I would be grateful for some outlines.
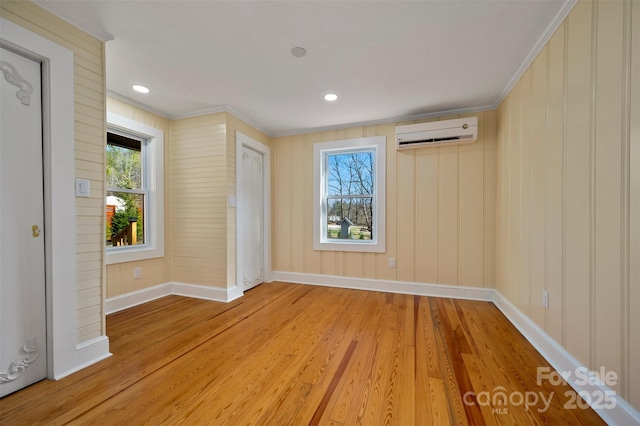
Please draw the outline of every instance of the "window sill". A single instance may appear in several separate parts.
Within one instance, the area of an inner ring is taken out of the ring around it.
[[[106,249],[106,265],[144,260],[163,257],[164,257],[164,248],[144,247],[127,247],[115,249]]]
[[[386,252],[386,248],[383,242],[373,243],[360,243],[338,242],[319,242],[314,244],[314,250],[323,251],[343,251],[350,252],[373,253],[382,253]]]

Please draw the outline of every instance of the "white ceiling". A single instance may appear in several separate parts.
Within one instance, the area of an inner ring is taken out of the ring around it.
[[[573,0],[311,1],[81,1],[35,0],[39,4],[102,39],[114,38],[106,46],[107,90],[172,118],[210,111],[231,111],[272,136],[367,122],[377,122],[495,108],[537,51],[573,4]],[[144,84],[152,90],[148,95],[138,94],[131,89],[132,84]],[[334,91],[341,96],[335,104],[324,101],[323,94]],[[295,58],[290,51],[298,45],[308,50],[305,57]]]

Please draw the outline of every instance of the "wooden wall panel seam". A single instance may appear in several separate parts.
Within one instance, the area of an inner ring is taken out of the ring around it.
[[[566,204],[567,184],[566,180],[567,160],[567,150],[568,128],[566,124],[568,101],[568,50],[570,29],[568,25],[564,26],[563,51],[563,114],[562,118],[563,128],[562,153],[563,153],[561,174],[562,178],[562,218],[561,222],[562,236],[561,246],[562,244],[561,275],[562,313],[561,331],[562,345],[566,347],[567,326],[566,313],[567,298],[566,279],[566,243],[567,239],[566,232],[566,226],[567,218],[566,212],[567,208]]]
[[[622,134],[621,183],[621,237],[621,287],[620,292],[621,296],[620,319],[622,325],[621,330],[621,340],[622,344],[621,359],[621,377],[631,377],[630,328],[630,290],[631,286],[630,275],[630,234],[631,230],[630,221],[630,177],[631,121],[631,97],[630,93],[632,88],[631,80],[632,70],[632,9],[630,0],[624,0],[623,7],[623,38],[622,115],[621,125]],[[630,381],[622,381],[622,396],[629,401],[631,385]]]
[[[596,255],[595,251],[596,219],[596,167],[595,148],[597,133],[597,105],[596,101],[597,97],[597,68],[598,10],[598,2],[593,0],[592,4],[591,27],[591,71],[590,124],[589,149],[589,221],[590,225],[589,230],[589,296],[590,300],[589,315],[589,367],[594,369],[596,360],[596,343],[595,338],[596,322],[596,302],[595,293]]]

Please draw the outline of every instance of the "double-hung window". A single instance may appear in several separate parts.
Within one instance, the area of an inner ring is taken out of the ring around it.
[[[145,165],[147,155],[146,140],[129,135],[113,132],[108,132],[106,153],[107,163],[106,171],[107,193],[106,203],[107,207],[107,224],[106,241],[107,247],[116,247],[144,245],[145,241],[145,207],[148,203],[148,179],[145,175],[147,171]]]
[[[105,220],[106,260],[107,264],[155,258],[164,256],[164,238],[163,131],[108,112],[107,119],[106,173],[106,207]]]
[[[314,192],[314,250],[324,250],[371,252],[385,252],[385,153],[386,137],[380,136],[314,144],[314,173],[315,177]]]

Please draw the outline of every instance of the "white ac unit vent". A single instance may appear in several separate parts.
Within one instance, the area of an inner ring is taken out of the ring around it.
[[[427,147],[450,145],[456,145],[474,143],[477,139],[477,117],[469,117],[464,118],[416,124],[396,126],[396,145],[397,149],[409,149],[421,147]]]

